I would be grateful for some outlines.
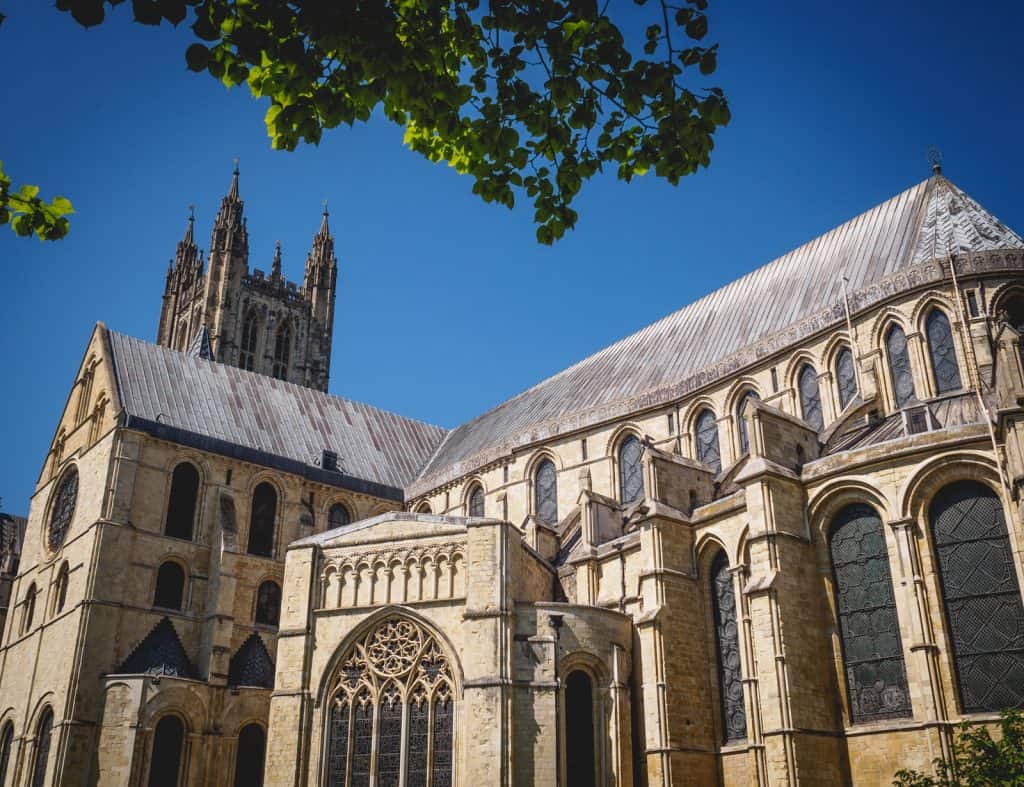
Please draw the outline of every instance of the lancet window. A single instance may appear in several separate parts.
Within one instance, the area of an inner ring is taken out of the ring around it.
[[[199,474],[195,467],[186,461],[177,465],[173,472],[164,534],[177,538],[188,540],[192,539],[199,485]]]
[[[467,506],[468,516],[475,517],[483,517],[485,508],[484,499],[484,492],[481,486],[475,484],[469,495]]]
[[[717,473],[721,468],[721,458],[719,442],[717,421],[713,412],[709,409],[703,409],[695,421],[695,429],[696,451],[698,461],[713,468]]]
[[[916,394],[905,333],[899,325],[893,324],[886,335],[886,348],[888,356],[889,368],[896,406],[902,408],[916,399]]]
[[[736,409],[737,428],[739,439],[740,449],[740,453],[746,453],[749,449],[749,438],[747,424],[744,414],[746,403],[751,400],[758,400],[759,396],[755,390],[748,390],[743,395],[737,404]]]
[[[32,787],[45,787],[51,743],[53,720],[53,711],[49,708],[45,708],[37,726],[34,759],[32,770]]]
[[[639,439],[634,435],[630,434],[620,444],[618,453],[619,467],[620,499],[623,504],[628,504],[636,501],[644,496],[644,485],[641,460],[642,450],[642,445]]]
[[[818,431],[822,430],[824,426],[820,392],[816,370],[809,364],[804,364],[798,375],[798,388],[803,420]]]
[[[940,394],[960,390],[962,386],[956,352],[949,320],[943,312],[936,308],[931,311],[925,321],[925,327],[936,392]]]
[[[733,580],[725,553],[720,551],[713,560],[711,566],[711,584],[718,665],[719,696],[724,741],[729,742],[745,739],[747,735],[744,696],[739,645],[738,618]]]
[[[259,327],[258,319],[255,311],[249,311],[244,319],[239,358],[239,367],[249,371],[254,371]]]
[[[400,787],[404,773],[404,787],[450,787],[452,780],[455,688],[452,666],[433,635],[411,620],[398,617],[385,620],[351,646],[341,661],[330,695],[327,722],[326,784],[332,787]]]
[[[248,554],[270,557],[273,553],[275,536],[275,525],[277,502],[277,494],[273,486],[268,483],[264,482],[258,485],[253,494],[248,545]]]
[[[287,379],[290,361],[291,345],[291,329],[289,323],[279,326],[275,339],[274,360],[272,370],[272,376],[283,380]]]
[[[554,463],[549,459],[545,459],[539,464],[535,473],[534,482],[535,509],[538,520],[548,524],[555,524],[558,520],[557,479],[557,473]]]
[[[835,370],[840,406],[844,410],[858,392],[858,388],[853,355],[849,347],[844,346],[836,355],[835,364]]]

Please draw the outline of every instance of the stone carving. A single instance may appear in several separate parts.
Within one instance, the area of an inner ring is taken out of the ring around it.
[[[423,547],[338,556],[326,562],[321,573],[321,607],[326,608],[344,608],[374,606],[396,603],[402,604],[465,597],[465,557],[463,547],[460,543],[443,543]]]

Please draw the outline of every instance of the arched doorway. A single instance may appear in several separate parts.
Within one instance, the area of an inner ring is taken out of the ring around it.
[[[594,709],[593,686],[590,677],[584,671],[576,670],[569,674],[566,680],[565,699],[566,771],[566,784],[570,787],[595,787],[596,761],[594,739]]]
[[[235,787],[262,787],[264,777],[265,735],[262,727],[255,723],[250,723],[241,729],[238,737],[234,783]]]
[[[180,774],[185,731],[181,719],[173,715],[167,715],[159,720],[155,730],[149,772],[148,787],[178,787]]]

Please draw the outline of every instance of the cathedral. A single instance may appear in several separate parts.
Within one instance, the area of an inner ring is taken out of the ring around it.
[[[0,787],[178,787],[214,785],[295,787],[663,787],[667,785],[888,785],[899,768],[931,769],[964,721],[991,725],[1003,709],[1024,707],[1024,241],[936,169],[928,179],[449,431],[327,393],[338,267],[326,210],[312,242],[301,287],[282,278],[279,249],[268,274],[252,269],[237,170],[217,215],[205,256],[197,247],[191,218],[168,271],[155,344],[95,325],[56,423],[19,541],[0,649]]]

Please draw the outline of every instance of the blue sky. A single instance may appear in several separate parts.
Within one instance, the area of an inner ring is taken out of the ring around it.
[[[471,182],[402,148],[400,130],[381,121],[328,132],[320,146],[289,153],[271,151],[262,122],[264,105],[184,68],[184,32],[132,25],[127,2],[101,27],[86,31],[41,0],[7,0],[0,32],[0,73],[6,75],[0,157],[13,179],[71,197],[77,209],[70,238],[54,245],[19,239],[0,227],[3,298],[0,491],[4,509],[23,514],[93,323],[153,340],[167,262],[184,229],[188,203],[196,204],[198,238],[205,249],[216,207],[229,184],[233,157],[240,157],[253,267],[268,269],[275,240],[282,241],[285,275],[299,281],[323,199],[329,199],[340,269],[331,391],[451,428],[591,353],[929,176],[925,151],[933,144],[943,149],[946,174],[1010,226],[1024,231],[1020,42],[1024,4],[947,2],[872,4],[797,2],[782,4],[711,1],[711,37],[722,44],[716,82],[730,98],[734,122],[719,134],[711,168],[672,187],[649,176],[627,185],[605,176],[583,187],[578,228],[551,249],[535,244],[529,206],[512,211],[484,204],[470,193]]]

